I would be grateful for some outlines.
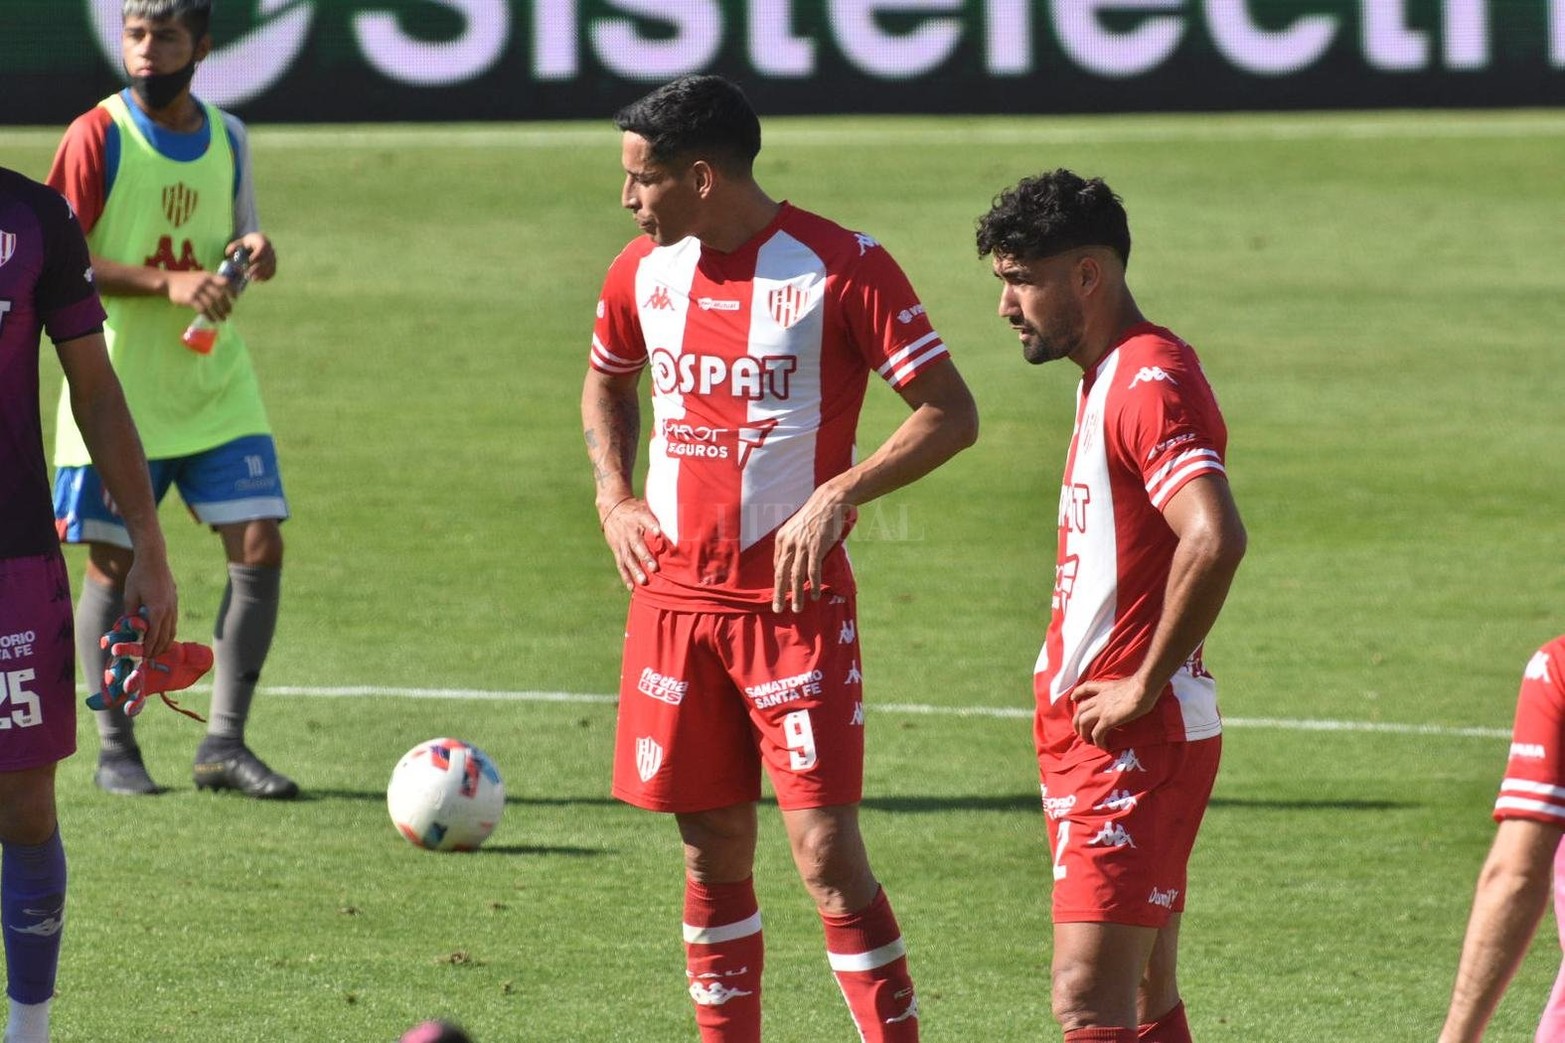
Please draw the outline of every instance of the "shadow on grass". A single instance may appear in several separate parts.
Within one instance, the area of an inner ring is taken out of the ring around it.
[[[486,844],[477,851],[470,853],[478,856],[499,855],[565,856],[586,858],[603,856],[612,853],[609,849],[563,846],[508,844]]]
[[[1231,798],[1214,798],[1209,803],[1209,808],[1272,810],[1291,811],[1295,810],[1312,811],[1352,811],[1356,812],[1373,811],[1402,810],[1420,807],[1417,803],[1374,799],[1354,800],[1278,800]]]

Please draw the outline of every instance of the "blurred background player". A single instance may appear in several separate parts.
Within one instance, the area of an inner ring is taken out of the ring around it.
[[[39,416],[39,337],[47,329],[66,377],[67,402],[122,513],[134,554],[124,575],[124,601],[114,612],[147,611],[146,652],[156,656],[169,647],[176,630],[177,602],[141,445],[108,357],[102,333],[104,313],[95,291],[87,246],[64,198],[13,171],[0,168],[0,505],[0,693],[5,694],[5,727],[0,729],[0,920],[3,924],[9,1014],[4,1039],[9,1043],[46,1041],[61,940],[66,886],[66,861],[57,825],[54,782],[56,764],[76,749],[75,683],[69,581],[49,507],[49,487]]]
[[[702,1040],[741,1043],[760,1039],[763,943],[752,878],[762,763],[770,774],[798,870],[823,920],[829,961],[864,1040],[917,1040],[918,1010],[899,926],[866,856],[857,816],[862,790],[864,724],[854,582],[843,544],[857,506],[919,478],[976,440],[978,418],[972,398],[902,271],[876,241],[768,196],[752,177],[761,125],[739,88],[720,77],[675,80],[620,111],[625,205],[643,232],[612,264],[602,291],[582,407],[603,532],[631,597],[622,673],[613,793],[631,805],[675,814],[684,845],[687,880],[683,918],[690,992]],[[913,412],[876,452],[853,464],[854,431],[872,370],[898,391]],[[631,484],[640,431],[639,380],[650,366],[654,412],[644,499]]]
[[[249,276],[262,281],[274,275],[277,261],[269,239],[259,231],[245,129],[236,118],[194,98],[189,87],[197,65],[210,51],[210,0],[125,0],[121,55],[132,84],[71,123],[47,180],[71,200],[85,230],[104,307],[109,352],[142,435],[159,501],[173,484],[196,518],[219,533],[229,577],[214,625],[216,668],[208,731],[195,756],[193,777],[198,788],[235,789],[257,798],[292,798],[299,787],[256,757],[244,743],[245,723],[277,621],[283,548],[279,522],[289,516],[273,440],[248,351],[231,323],[223,322],[209,355],[184,346],[181,333],[198,313],[222,321],[231,312],[233,288],[216,270],[225,255],[242,246],[250,251]],[[104,653],[95,642],[120,613],[121,592],[131,559],[124,520],[104,493],[97,467],[67,409],[61,409],[56,431],[54,509],[62,540],[90,547],[78,607],[78,655],[90,683],[103,674]],[[96,714],[101,748],[94,782],[107,791],[134,796],[159,792],[144,766],[130,719],[119,709]]]
[[[1003,283],[998,311],[1018,334],[1024,358],[1033,365],[1067,357],[1084,371],[1059,504],[1058,553],[1050,626],[1035,670],[1036,740],[1054,863],[1052,1005],[1068,1042],[1185,1043],[1190,1037],[1176,978],[1178,934],[1186,890],[1186,865],[1218,770],[1221,728],[1214,681],[1202,664],[1202,643],[1219,613],[1246,546],[1246,536],[1225,475],[1226,427],[1194,351],[1170,331],[1145,321],[1124,279],[1131,239],[1123,205],[1105,183],[1060,169],[1020,183],[1000,195],[979,222],[977,245]]]
[[[1565,830],[1565,635],[1546,643],[1528,662],[1520,689],[1508,762],[1493,814],[1499,825],[1478,882],[1441,1043],[1475,1043],[1480,1039],[1502,996],[1522,962],[1548,902],[1552,885],[1561,943],[1565,947],[1565,848],[1559,843]],[[1537,1043],[1565,1041],[1565,970],[1562,966],[1535,1036]]]

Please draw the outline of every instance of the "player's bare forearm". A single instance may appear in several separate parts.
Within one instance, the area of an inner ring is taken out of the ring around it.
[[[859,506],[918,480],[976,442],[980,426],[976,403],[954,364],[948,359],[931,368],[901,390],[904,399],[913,411],[874,453],[826,483],[842,506]]]
[[[648,538],[660,534],[657,521],[645,501],[635,497],[632,484],[637,444],[640,435],[639,376],[610,376],[590,369],[584,384],[582,406],[584,436],[594,474],[597,510],[604,535],[626,588],[646,583],[659,566],[648,545]]]
[[[124,590],[129,610],[147,608],[151,624],[146,642],[151,654],[159,654],[174,639],[177,616],[177,594],[169,567],[145,455],[119,383],[108,360],[107,352],[101,333],[61,343],[57,352],[68,382],[72,413],[92,460],[129,533],[136,556]]]
[[[1162,614],[1137,677],[1149,687],[1154,700],[1168,680],[1201,644],[1217,620],[1247,546],[1247,536],[1225,478],[1205,475],[1190,482],[1166,505],[1165,516],[1178,538],[1171,565]]]
[[[591,369],[585,380],[581,407],[585,441],[592,466],[600,517],[617,502],[633,494],[632,479],[640,430],[639,378],[613,377]]]
[[[778,530],[774,542],[774,611],[783,611],[790,603],[795,611],[800,611],[806,588],[818,599],[822,591],[822,566],[827,553],[843,536],[848,510],[917,480],[975,442],[979,431],[976,404],[954,365],[946,359],[912,381],[901,393],[913,412],[874,453],[858,464],[823,483]]]
[[[94,254],[92,258],[94,279],[100,294],[106,296],[167,296],[169,283],[169,273],[163,269],[147,266],[126,264]]]
[[[1464,941],[1447,1018],[1439,1039],[1441,1043],[1478,1043],[1489,1020],[1521,962],[1546,908],[1552,880],[1552,864],[1561,834],[1558,828],[1525,820],[1502,821],[1479,880]]]

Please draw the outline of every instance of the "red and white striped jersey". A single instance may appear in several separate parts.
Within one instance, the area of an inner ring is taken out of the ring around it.
[[[710,249],[693,237],[660,248],[645,236],[628,245],[610,267],[599,304],[589,365],[606,374],[631,374],[650,366],[653,412],[645,496],[663,532],[651,542],[660,567],[638,594],[666,607],[700,610],[750,609],[772,601],[774,532],[821,483],[852,466],[855,432],[870,370],[898,389],[948,355],[904,273],[876,240],[784,203],[773,222],[730,254]],[[825,589],[850,590],[854,581],[841,543],[824,562]]]
[[[1530,819],[1565,828],[1565,635],[1546,643],[1528,662],[1521,685],[1507,766],[1493,814],[1496,821],[1512,818]]]
[[[1058,552],[1050,625],[1035,669],[1036,737],[1040,754],[1062,755],[1077,740],[1071,726],[1074,706],[1065,696],[1081,681],[1126,678],[1141,666],[1160,616],[1177,538],[1160,512],[1187,482],[1201,475],[1225,475],[1226,428],[1212,391],[1190,346],[1166,329],[1145,322],[1132,328],[1081,381],[1074,430],[1059,501]],[[1113,747],[1207,738],[1221,733],[1214,680],[1202,665],[1200,647],[1173,677],[1150,713],[1114,731]]]

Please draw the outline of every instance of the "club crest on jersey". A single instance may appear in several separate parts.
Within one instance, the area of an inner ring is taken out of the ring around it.
[[[792,284],[788,284],[772,290],[768,293],[768,305],[771,315],[781,328],[790,328],[802,318],[809,295],[807,290]]]
[[[17,238],[16,234],[0,230],[0,267],[8,262],[15,253]]]
[[[162,193],[163,208],[167,218],[176,228],[182,226],[193,214],[198,204],[199,194],[181,182],[165,187]]]

